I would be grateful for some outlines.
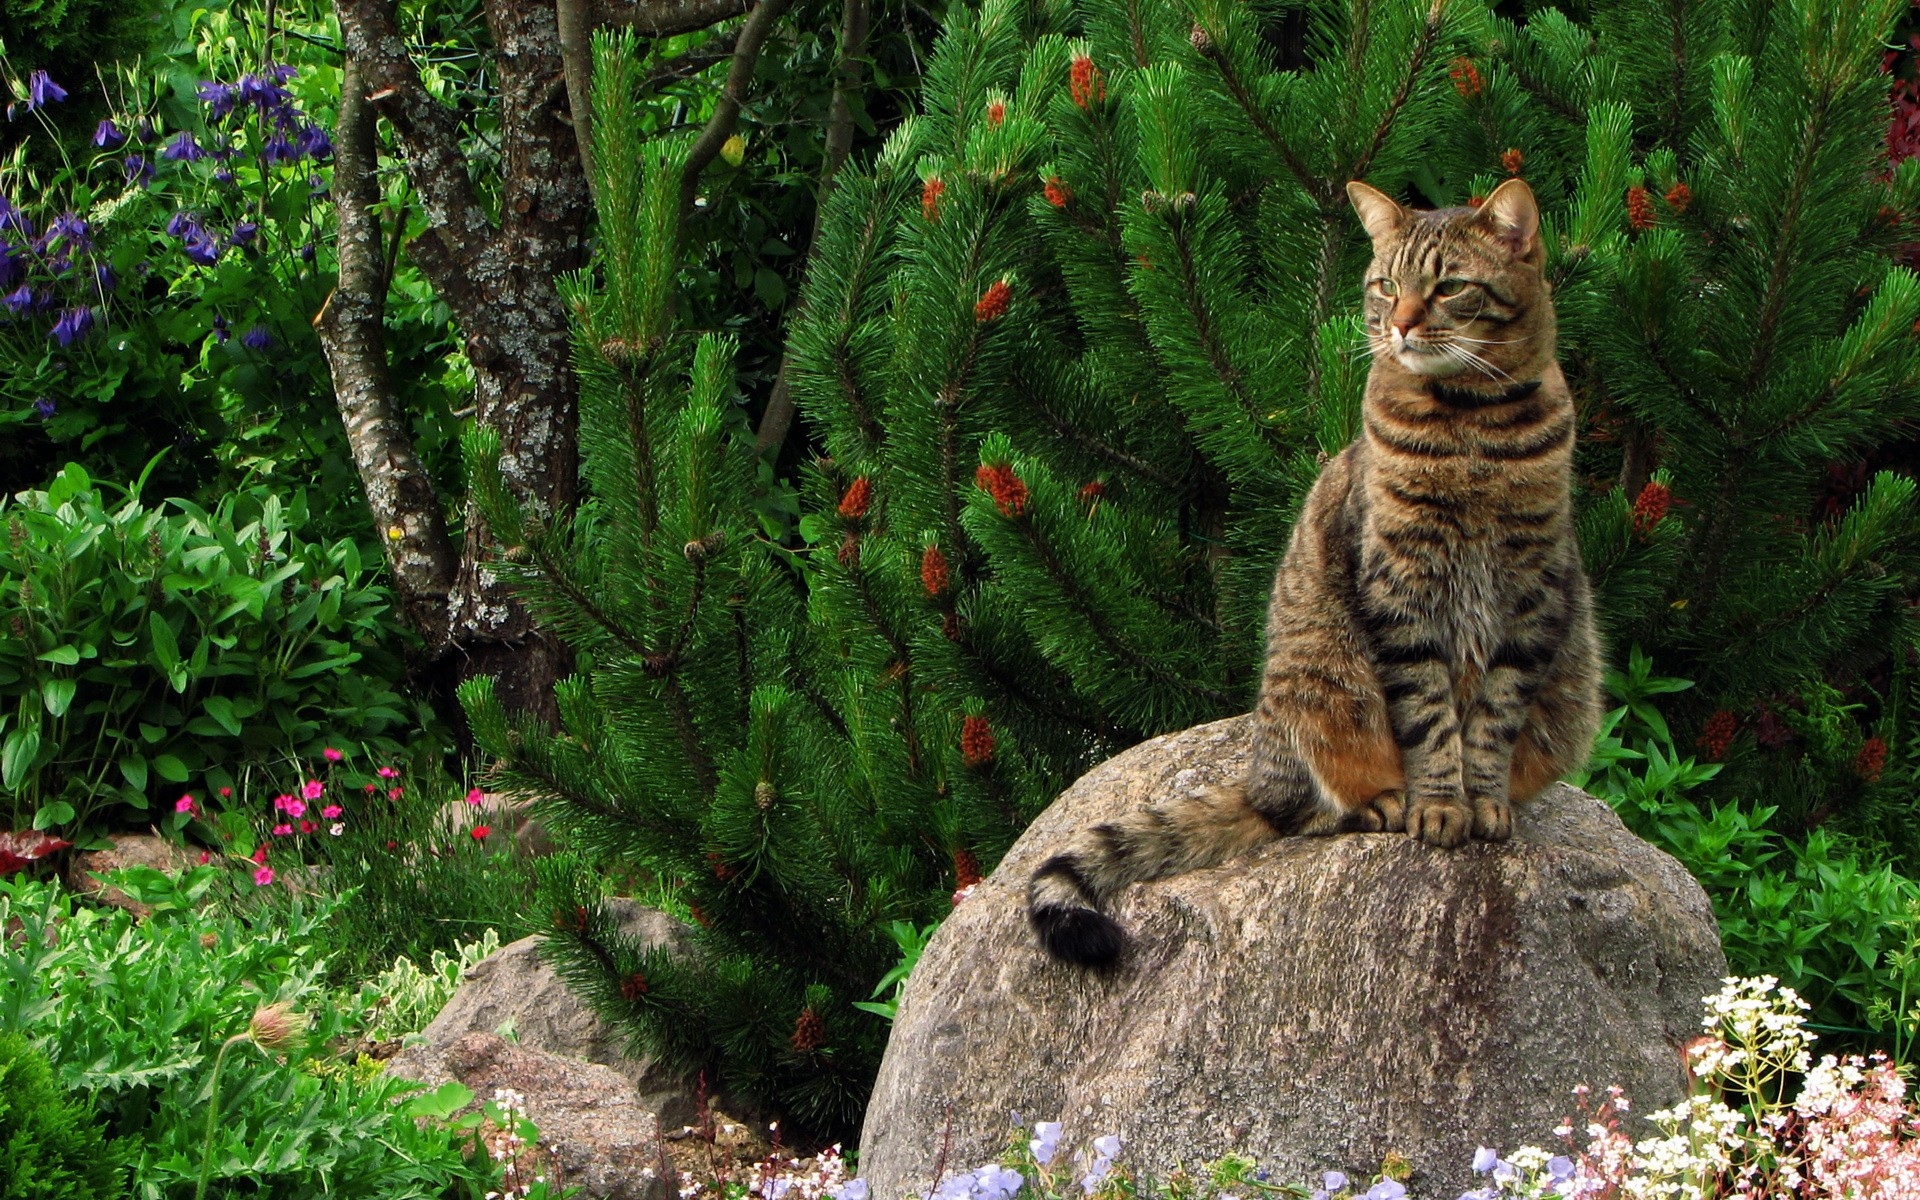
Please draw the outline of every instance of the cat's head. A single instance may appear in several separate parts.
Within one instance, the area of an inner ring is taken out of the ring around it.
[[[1553,351],[1554,325],[1536,200],[1525,182],[1513,178],[1500,185],[1480,206],[1427,211],[1410,209],[1365,183],[1348,183],[1348,193],[1374,245],[1365,286],[1364,312],[1372,352],[1417,374],[1491,385],[1525,381]]]

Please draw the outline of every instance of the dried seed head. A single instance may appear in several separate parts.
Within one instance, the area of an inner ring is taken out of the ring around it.
[[[257,1009],[250,1020],[247,1035],[255,1044],[268,1051],[285,1051],[295,1046],[307,1028],[307,1015],[295,1011],[289,1003],[281,1001]]]

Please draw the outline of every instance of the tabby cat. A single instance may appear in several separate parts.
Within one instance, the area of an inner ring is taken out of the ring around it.
[[[1101,909],[1123,885],[1211,866],[1279,835],[1399,830],[1438,848],[1510,836],[1512,804],[1530,799],[1584,758],[1600,717],[1599,658],[1589,589],[1572,526],[1570,492],[1575,410],[1555,355],[1555,327],[1535,199],[1524,181],[1502,183],[1479,207],[1415,212],[1362,182],[1347,188],[1375,250],[1366,284],[1365,319],[1373,356],[1358,438],[1326,466],[1308,496],[1272,589],[1267,652],[1248,773],[1237,785],[1202,789],[1083,830],[1032,874],[1028,916],[1047,951],[1069,962],[1098,965],[1113,961],[1126,945],[1123,929]]]

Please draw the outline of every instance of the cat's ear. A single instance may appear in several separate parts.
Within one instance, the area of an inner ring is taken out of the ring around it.
[[[1365,183],[1353,181],[1347,184],[1347,193],[1363,225],[1376,246],[1395,237],[1405,226],[1412,214],[1387,194]]]
[[[1536,199],[1529,186],[1522,179],[1514,178],[1501,183],[1479,207],[1475,219],[1494,240],[1508,247],[1515,259],[1531,258],[1539,244],[1540,215]]]

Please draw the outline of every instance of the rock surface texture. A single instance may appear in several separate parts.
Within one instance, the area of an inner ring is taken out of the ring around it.
[[[1706,895],[1677,862],[1633,836],[1601,801],[1560,785],[1518,813],[1513,842],[1441,851],[1396,834],[1284,839],[1223,867],[1127,889],[1112,909],[1135,940],[1118,967],[1105,976],[1051,962],[1039,951],[1023,914],[1026,877],[1074,828],[1198,785],[1236,778],[1248,757],[1248,723],[1237,717],[1147,741],[1091,771],[1055,801],[937,933],[910,979],[866,1118],[860,1162],[876,1198],[926,1192],[950,1129],[947,1172],[986,1163],[1006,1145],[1009,1115],[1066,1122],[1061,1152],[1112,1132],[1124,1139],[1123,1161],[1154,1175],[1233,1152],[1253,1156],[1281,1182],[1317,1181],[1324,1169],[1366,1178],[1392,1150],[1413,1161],[1413,1196],[1450,1198],[1476,1182],[1468,1167],[1476,1145],[1548,1144],[1577,1084],[1625,1086],[1640,1114],[1682,1095],[1679,1046],[1697,1032],[1702,1001],[1726,970]]]
[[[68,887],[82,895],[98,895],[99,902],[124,909],[142,920],[152,914],[149,907],[131,899],[120,889],[102,884],[94,875],[139,865],[170,873],[188,869],[196,864],[197,856],[163,838],[157,832],[112,834],[108,836],[109,847],[76,853],[69,862],[66,876]]]
[[[664,1153],[657,1117],[642,1105],[629,1084],[611,1069],[514,1045],[491,1033],[470,1033],[442,1049],[418,1044],[403,1051],[389,1063],[388,1072],[435,1087],[456,1079],[476,1095],[469,1112],[504,1088],[520,1094],[526,1115],[539,1130],[539,1168],[557,1188],[578,1187],[584,1200],[668,1200],[668,1186],[659,1169]]]
[[[609,1067],[633,1087],[641,1105],[655,1113],[670,1130],[695,1119],[693,1090],[688,1080],[646,1057],[629,1057],[620,1035],[571,992],[553,968],[539,960],[538,937],[528,937],[506,945],[471,969],[450,1001],[421,1034],[430,1047],[445,1049],[472,1032],[494,1033],[509,1025],[519,1046]],[[670,917],[628,899],[609,900],[609,910],[619,916],[623,933],[639,939],[644,948],[690,946],[684,927]]]

